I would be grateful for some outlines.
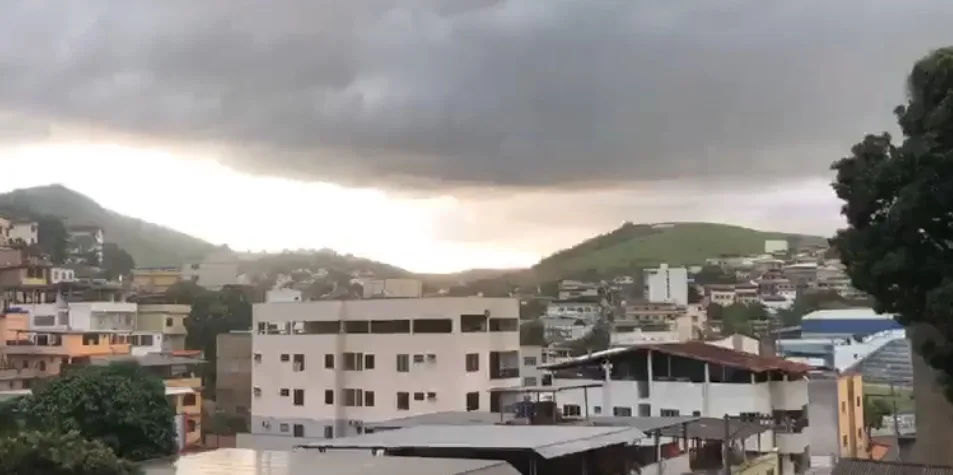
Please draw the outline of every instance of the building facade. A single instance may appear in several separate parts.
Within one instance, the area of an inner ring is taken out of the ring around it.
[[[501,410],[499,398],[490,398],[490,387],[519,385],[520,352],[518,324],[519,300],[507,298],[451,297],[439,298],[259,303],[253,309],[251,433],[327,438],[361,432],[364,423],[441,411]]]
[[[187,331],[185,321],[191,310],[191,306],[183,304],[147,304],[143,303],[138,306],[136,329],[140,331],[157,332],[162,334],[164,347],[166,351],[184,350]]]
[[[171,287],[182,280],[182,269],[178,267],[139,267],[132,270],[133,286],[137,291],[148,293],[164,293]]]
[[[217,335],[216,372],[216,382],[215,393],[216,408],[228,414],[246,417],[250,415],[252,396],[252,332],[231,332]]]
[[[663,263],[658,268],[652,269],[646,269],[643,276],[645,289],[644,295],[647,300],[654,303],[672,303],[684,306],[688,304],[688,272],[686,268],[682,267],[675,268]]]

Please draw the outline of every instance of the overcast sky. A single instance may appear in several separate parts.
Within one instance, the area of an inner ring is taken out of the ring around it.
[[[941,0],[843,0],[835,1],[727,0],[715,2],[686,0],[236,0],[88,0],[83,2],[8,0],[0,4],[0,144],[29,177],[22,182],[59,180],[127,213],[154,220],[149,204],[104,188],[140,167],[155,167],[156,150],[173,158],[185,172],[212,159],[227,173],[322,186],[332,184],[344,194],[372,190],[394,206],[422,214],[413,237],[448,246],[447,266],[518,265],[627,220],[639,222],[683,220],[720,221],[778,230],[829,233],[839,224],[838,206],[828,188],[828,166],[866,133],[895,129],[890,110],[902,101],[904,77],[917,58],[952,41],[953,2]],[[277,249],[301,242],[337,247],[413,267],[428,267],[391,244],[354,245],[328,238],[318,227],[297,230],[310,236],[290,239],[286,229],[247,242],[225,223],[216,224],[217,235],[200,227],[210,213],[199,191],[194,208],[162,219],[162,224],[241,246]],[[123,147],[124,165],[89,177],[28,168],[39,146],[46,160],[103,160],[101,154],[87,155],[87,145],[115,144]],[[378,203],[355,211],[361,221],[379,221],[396,215]],[[366,224],[342,222],[359,234],[381,231]],[[259,198],[273,207],[288,201],[279,194]],[[220,184],[215,193],[244,193]],[[334,206],[348,205],[341,194]]]

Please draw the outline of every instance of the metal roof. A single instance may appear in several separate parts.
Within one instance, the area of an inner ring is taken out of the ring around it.
[[[610,416],[594,416],[579,421],[578,425],[590,425],[596,427],[632,427],[644,432],[649,433],[661,429],[672,427],[681,427],[683,424],[692,423],[701,419],[697,416],[653,417],[632,417]]]
[[[594,353],[590,355],[542,366],[543,369],[558,369],[576,367],[600,361],[624,354],[629,354],[648,350],[670,355],[733,367],[741,368],[756,372],[762,372],[775,370],[796,373],[805,373],[811,370],[811,366],[786,360],[775,356],[763,356],[721,347],[698,341],[687,341],[675,343],[646,343],[623,348],[616,348]]]
[[[365,423],[365,428],[403,428],[424,425],[492,425],[514,419],[514,414],[476,411],[448,411],[442,412],[430,413],[378,422]]]
[[[519,475],[518,471],[505,462],[493,460],[407,457],[379,457],[357,453],[330,453],[324,454],[313,451],[302,452],[260,451],[241,449],[220,449],[212,451],[187,455],[174,460],[147,462],[141,465],[146,475],[320,475],[328,474],[339,475],[378,475],[382,473],[411,473],[415,475]]]
[[[430,448],[488,450],[522,450],[533,451],[545,459],[621,444],[633,444],[646,436],[642,431],[629,427],[545,426],[474,425],[470,426],[438,425],[422,425],[408,428],[329,440],[324,442],[300,445],[304,448],[353,449],[395,449]]]
[[[953,475],[953,467],[935,466],[870,460],[866,459],[861,459],[841,458],[836,464],[832,471],[832,475]]]
[[[687,424],[687,438],[710,440],[725,440],[725,419],[702,417]],[[765,432],[772,428],[762,423],[729,419],[728,424],[728,432],[731,439],[745,439],[757,434]],[[679,438],[686,436],[681,424],[662,428],[660,432],[664,436]]]

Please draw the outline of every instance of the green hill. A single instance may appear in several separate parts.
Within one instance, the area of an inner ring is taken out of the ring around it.
[[[560,277],[582,272],[594,272],[603,273],[635,267],[644,267],[664,262],[674,265],[702,265],[707,258],[728,255],[747,255],[763,253],[765,239],[787,239],[792,247],[827,244],[823,237],[760,231],[733,225],[707,223],[685,223],[641,224],[625,223],[619,228],[608,233],[595,237],[545,258],[532,268],[538,275]]]
[[[169,228],[119,214],[104,208],[90,198],[60,185],[50,185],[16,190],[0,195],[0,209],[16,209],[27,210],[33,213],[58,217],[67,223],[84,224],[93,224],[103,227],[107,242],[114,243],[131,254],[138,266],[179,266],[185,262],[203,257],[216,247],[212,244]]]

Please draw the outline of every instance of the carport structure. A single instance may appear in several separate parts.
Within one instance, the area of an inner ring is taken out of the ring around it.
[[[629,449],[645,437],[645,433],[633,427],[536,426],[478,425],[422,425],[403,429],[389,430],[359,436],[342,438],[298,446],[295,450],[317,450],[322,452],[345,450],[365,450],[377,455],[474,459],[506,461],[523,475],[619,475],[628,474],[632,463]]]

